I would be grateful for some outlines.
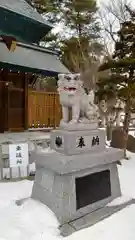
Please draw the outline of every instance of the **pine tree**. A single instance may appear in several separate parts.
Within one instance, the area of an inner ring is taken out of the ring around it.
[[[65,66],[72,72],[81,72],[82,78],[84,82],[84,86],[88,91],[95,86],[95,73],[97,69],[97,59],[101,54],[103,50],[103,47],[100,41],[100,25],[98,21],[96,0],[83,0],[85,1],[77,0],[27,0],[32,2],[33,6],[36,8],[39,13],[43,14],[44,18],[55,26],[58,24],[62,25],[63,31],[55,33],[52,31],[46,36],[41,40],[44,46],[60,52],[60,57]]]
[[[102,46],[99,41],[100,33],[100,26],[96,16],[97,10],[96,0],[84,0],[86,1],[77,0],[71,1],[73,0],[65,0],[63,4],[64,4],[63,12],[64,16],[64,21],[68,34],[69,32],[69,36],[68,39],[65,35],[64,40],[62,46],[62,54],[63,52],[62,58],[64,63],[69,67],[70,67],[71,71],[77,72],[82,71],[80,72],[84,72],[88,69],[89,69],[92,61],[100,52],[101,54]]]
[[[130,18],[129,20],[122,23],[121,26],[120,30],[118,32],[118,39],[115,45],[115,49],[112,60],[108,60],[103,64],[100,66],[99,70],[102,71],[109,69],[110,69],[110,73],[111,73],[109,78],[103,79],[99,83],[100,89],[102,88],[100,94],[112,95],[112,97],[117,97],[121,99],[123,101],[125,101],[125,115],[123,127],[124,138],[125,140],[125,144],[124,148],[125,156],[126,158],[126,151],[128,136],[129,126],[132,108],[133,106],[133,100],[135,96],[135,13],[127,7],[126,8],[127,10],[130,14]]]
[[[62,18],[61,5],[63,0],[27,0],[27,2],[37,10],[37,12],[41,14],[44,18],[46,20],[55,27],[56,25],[60,23]],[[60,50],[59,42],[60,42],[59,34],[57,33],[54,34],[51,30],[43,39],[41,39],[42,46],[49,48],[53,50]]]
[[[78,0],[33,0],[34,7],[41,13],[44,15],[45,19],[56,25],[60,24],[64,26],[63,30],[59,33],[50,33],[42,40],[45,41],[45,46],[56,50],[60,50],[61,54],[61,58],[63,62],[71,71],[76,72],[83,71],[89,68],[92,58],[93,58],[100,53],[102,48],[100,43],[98,39],[100,36],[100,29],[96,14],[97,10],[96,0],[86,0],[84,1]]]
[[[62,1],[60,0],[26,0],[29,1],[34,8],[38,10],[37,11],[41,14],[43,14],[44,18],[50,22],[50,23],[55,24],[55,23],[60,21],[60,14]]]
[[[71,36],[72,35],[79,37],[83,36],[90,36],[94,37],[98,35],[99,25],[98,26],[95,16],[96,11],[97,13],[97,8],[96,1],[94,0],[83,0],[85,1],[77,0],[66,0],[62,3],[64,4],[63,12],[64,16],[65,24],[68,28],[72,30]]]

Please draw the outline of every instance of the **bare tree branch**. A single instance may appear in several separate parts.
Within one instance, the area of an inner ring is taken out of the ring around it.
[[[130,4],[129,0],[110,0],[109,3],[103,3],[101,4],[101,8],[99,11],[99,17],[101,22],[102,28],[102,38],[104,39],[103,41],[105,44],[108,51],[109,53],[110,47],[111,45],[113,49],[114,42],[115,43],[117,40],[117,31],[120,27],[120,24],[128,19],[129,15],[130,14],[126,11],[126,7],[124,6],[130,6]]]

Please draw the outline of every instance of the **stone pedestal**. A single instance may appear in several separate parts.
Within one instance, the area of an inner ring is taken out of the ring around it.
[[[85,130],[81,131],[81,130],[76,131],[62,130],[56,130],[52,131],[51,136],[51,148],[55,150],[57,152],[62,153],[66,155],[73,155],[86,153],[90,153],[102,151],[105,149],[105,134],[104,130],[101,130],[96,129],[92,130]]]
[[[58,129],[51,132],[51,148],[50,152],[33,152],[30,157],[34,161],[36,162],[36,175],[32,193],[32,198],[39,200],[50,208],[56,215],[61,225],[79,218],[104,206],[111,201],[121,195],[116,162],[123,158],[123,151],[121,150],[110,148],[105,148],[105,132],[97,129],[93,130],[65,130]]]

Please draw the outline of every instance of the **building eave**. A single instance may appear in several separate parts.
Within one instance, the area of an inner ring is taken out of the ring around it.
[[[59,72],[60,73],[69,73],[69,71],[61,62],[57,53],[56,52],[33,45],[29,45],[20,43],[18,43],[14,52],[10,52],[6,46],[1,40],[0,42],[0,66],[7,69],[15,71],[16,70],[17,71],[37,73],[47,76],[57,76]]]

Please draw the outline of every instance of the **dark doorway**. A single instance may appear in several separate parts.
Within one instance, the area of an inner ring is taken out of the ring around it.
[[[6,131],[11,131],[16,132],[20,131],[20,132],[28,129],[28,76],[24,73],[23,73],[15,72],[17,73],[9,72],[6,70],[1,70],[0,73],[0,133],[4,133]]]
[[[5,125],[5,82],[3,81],[2,80],[0,76],[0,133],[4,133]]]
[[[9,85],[8,90],[8,129],[10,131],[23,131],[25,126],[24,127],[25,123],[25,75],[20,73],[21,74],[15,73],[9,73],[8,76]]]
[[[76,178],[75,185],[76,183],[76,208],[79,209],[86,206],[91,204],[109,197],[110,195],[111,197],[111,192],[110,175],[110,171],[108,170],[104,170],[106,171],[97,172],[80,178]]]

